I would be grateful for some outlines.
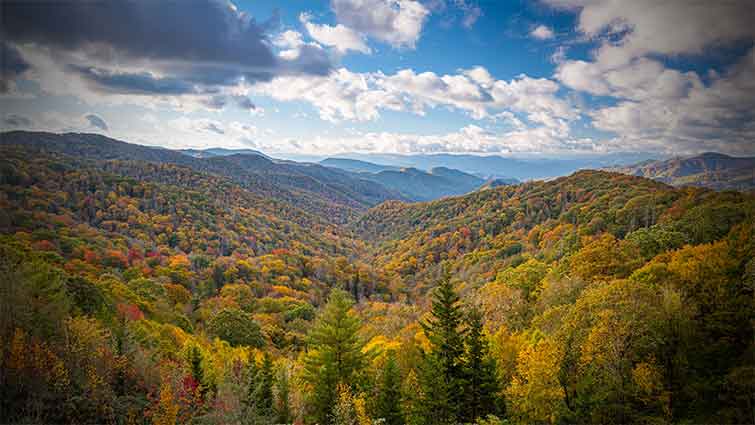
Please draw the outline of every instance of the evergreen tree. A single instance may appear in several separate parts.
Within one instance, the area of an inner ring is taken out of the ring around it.
[[[462,314],[458,296],[455,292],[449,278],[445,277],[434,292],[430,320],[421,323],[423,330],[431,345],[431,351],[424,354],[423,363],[420,369],[420,378],[424,394],[423,399],[423,409],[426,413],[426,422],[436,424],[449,424],[458,422],[461,407],[463,402],[464,378],[463,362],[464,346],[464,332],[462,328]]]
[[[406,425],[424,425],[425,414],[423,408],[423,395],[421,386],[417,374],[414,370],[410,370],[407,375],[402,385],[402,409],[404,416],[404,421]]]
[[[357,334],[360,327],[360,321],[350,310],[353,302],[348,293],[336,289],[331,292],[328,302],[319,316],[309,334],[309,351],[304,361],[304,379],[312,387],[309,402],[314,421],[320,423],[326,423],[331,416],[331,412],[337,397],[337,385],[342,384],[353,386],[356,381],[356,377],[362,369],[366,359],[362,352],[363,344]]]
[[[395,354],[392,350],[388,355],[383,369],[375,408],[377,417],[385,419],[385,424],[390,425],[403,425],[404,421],[401,403],[401,381],[400,372],[395,358]]]
[[[187,354],[187,358],[189,365],[191,375],[199,390],[199,394],[202,401],[204,401],[207,391],[207,387],[205,383],[204,372],[202,365],[203,356],[198,346],[192,344],[189,348]]]
[[[497,413],[497,395],[499,391],[495,361],[489,354],[487,341],[483,332],[482,313],[473,306],[468,313],[467,320],[466,350],[465,357],[465,369],[466,387],[464,392],[465,396],[465,402],[462,415],[466,421],[473,422],[479,418]]]
[[[253,403],[256,415],[263,420],[267,421],[271,421],[274,412],[273,399],[273,368],[271,355],[265,353],[261,368],[257,371],[256,378],[256,386],[253,395]]]
[[[284,424],[289,423],[293,421],[290,404],[290,392],[291,392],[288,367],[281,367],[277,374],[275,385],[275,404],[276,422]]]

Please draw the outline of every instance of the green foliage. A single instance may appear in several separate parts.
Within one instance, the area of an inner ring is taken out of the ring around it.
[[[211,334],[229,343],[233,346],[241,346],[260,347],[264,345],[264,341],[259,324],[254,320],[250,314],[236,308],[224,308],[212,317],[206,327]]]
[[[375,408],[375,417],[383,419],[386,425],[404,425],[404,420],[403,410],[401,405],[402,401],[401,394],[401,377],[397,362],[396,363],[395,353],[392,351],[387,355],[380,378],[376,403]]]
[[[427,321],[422,323],[423,330],[431,345],[431,351],[425,354],[420,376],[423,392],[424,413],[427,414],[426,423],[452,424],[460,420],[466,382],[463,369],[464,339],[463,320],[459,298],[447,276],[440,283],[433,294],[431,316]]]
[[[337,388],[340,384],[348,386],[355,385],[366,360],[365,355],[362,351],[363,343],[358,335],[360,321],[351,310],[353,302],[349,294],[334,288],[329,297],[327,303],[315,322],[308,336],[309,351],[304,359],[304,379],[311,386],[310,399],[314,421],[325,423],[330,417],[338,395]]]
[[[368,413],[390,424],[430,425],[463,421],[480,423],[752,423],[755,344],[751,318],[755,315],[755,198],[744,193],[672,188],[648,180],[592,170],[557,179],[496,188],[424,204],[383,203],[347,226],[333,225],[364,207],[343,198],[344,191],[322,190],[336,198],[323,198],[284,175],[280,186],[267,176],[256,181],[242,170],[261,163],[239,163],[230,172],[160,152],[151,160],[106,160],[96,157],[97,143],[67,147],[78,155],[68,156],[41,144],[9,146],[3,140],[0,173],[0,417],[11,423],[349,423],[370,424]],[[456,285],[435,278],[446,269]],[[461,305],[480,305],[480,312],[464,310]]]

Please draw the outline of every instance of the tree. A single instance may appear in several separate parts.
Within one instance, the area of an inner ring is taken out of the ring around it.
[[[472,422],[478,418],[497,413],[497,394],[499,390],[497,383],[497,374],[495,360],[490,356],[487,341],[483,331],[482,314],[477,308],[472,307],[468,313],[465,357],[465,368],[466,388],[464,392],[466,397],[463,415],[467,421]]]
[[[207,391],[204,375],[204,370],[202,365],[203,357],[200,348],[192,344],[187,351],[187,359],[192,377],[199,389],[200,401],[204,401]]]
[[[242,346],[261,347],[264,343],[263,337],[258,323],[253,319],[251,315],[237,308],[224,308],[215,315],[208,323],[208,331],[212,334],[228,342],[233,346]]]
[[[290,403],[290,394],[291,392],[288,367],[281,367],[277,374],[275,385],[275,406],[276,422],[285,424],[293,421]]]
[[[555,343],[546,339],[542,339],[536,343],[525,347],[519,354],[517,362],[517,371],[506,391],[508,412],[522,423],[554,423],[564,408],[564,393],[558,379],[561,355]]]
[[[262,420],[268,422],[272,421],[274,411],[273,400],[273,370],[272,359],[268,352],[264,354],[262,365],[256,374],[255,385],[252,395],[252,404],[254,408],[256,416]]]
[[[341,384],[353,386],[365,363],[365,355],[361,352],[364,345],[358,334],[361,322],[351,311],[352,301],[348,293],[336,289],[331,292],[328,302],[319,316],[309,334],[310,349],[304,360],[304,380],[311,386],[310,405],[315,422],[324,423],[328,421],[337,396],[337,386]]]
[[[433,295],[431,318],[421,324],[423,330],[431,345],[431,351],[424,354],[423,363],[420,369],[420,380],[424,394],[423,401],[428,423],[444,424],[455,423],[459,420],[460,408],[463,402],[464,376],[463,366],[464,342],[464,333],[461,328],[462,322],[462,315],[458,296],[455,292],[449,279],[445,277],[435,291]]]
[[[402,386],[402,409],[406,425],[421,425],[425,424],[424,419],[426,415],[424,414],[422,401],[423,399],[422,389],[416,373],[413,369],[408,372]]]
[[[385,424],[390,425],[404,425],[403,413],[401,403],[401,381],[400,372],[395,357],[395,353],[392,351],[388,353],[383,369],[381,379],[379,386],[375,410],[377,417],[385,420]]]

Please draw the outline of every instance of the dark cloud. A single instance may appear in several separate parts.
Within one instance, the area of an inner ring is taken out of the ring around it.
[[[0,93],[7,92],[10,88],[10,84],[17,78],[25,72],[30,69],[29,65],[23,58],[17,49],[5,43],[0,43]]]
[[[15,114],[7,114],[3,120],[3,126],[11,128],[27,128],[33,126],[33,121],[27,117],[21,115]]]
[[[102,90],[130,94],[152,94],[167,95],[196,94],[198,91],[195,85],[181,79],[170,77],[156,77],[149,72],[139,73],[118,73],[103,69],[91,67],[72,66],[68,66],[68,69],[77,73]]]
[[[93,114],[88,114],[84,117],[89,123],[89,124],[104,131],[108,131],[109,129],[107,123],[102,118],[97,115]]]
[[[193,0],[187,3],[146,0],[118,0],[104,1],[71,0],[63,2],[26,2],[20,1],[0,2],[3,21],[0,33],[5,41],[18,45],[28,43],[50,48],[56,54],[56,60],[69,63],[67,69],[92,82],[94,87],[102,91],[116,93],[166,95],[205,94],[220,86],[231,86],[243,82],[269,81],[279,74],[304,74],[327,75],[332,69],[331,58],[323,51],[304,48],[295,60],[282,60],[272,51],[267,32],[281,25],[277,10],[268,22],[258,23],[248,14],[237,9],[231,3],[219,0]],[[112,70],[101,64],[110,61],[141,68],[145,72],[128,72]]]
[[[32,42],[69,50],[89,50],[107,47],[114,49],[119,55],[140,58],[234,64],[245,66],[270,68],[275,64],[276,58],[266,43],[266,37],[260,25],[248,14],[237,12],[227,2],[207,0],[187,3],[146,0],[88,1],[67,1],[26,2],[20,1],[2,2],[3,26],[2,33],[6,39],[16,42]]]
[[[256,109],[256,105],[249,98],[245,96],[235,96],[234,99],[235,100],[238,107],[245,110],[254,110]]]

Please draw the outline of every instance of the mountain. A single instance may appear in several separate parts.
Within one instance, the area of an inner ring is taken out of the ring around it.
[[[625,153],[576,158],[550,158],[540,159],[503,157],[498,155],[439,154],[413,155],[381,154],[369,154],[349,153],[340,155],[337,159],[351,159],[376,163],[405,168],[416,168],[427,171],[437,167],[445,167],[472,174],[484,179],[497,178],[515,178],[519,180],[526,180],[546,178],[567,175],[581,169],[589,169],[602,168],[608,166],[629,164],[650,158],[651,154],[639,153]]]
[[[401,404],[401,388],[447,389],[437,352],[451,352],[462,374],[449,375],[466,395],[474,388],[467,376],[483,376],[487,397],[499,404],[485,407],[514,425],[579,422],[579,417],[602,423],[749,423],[753,363],[753,276],[755,272],[755,195],[743,192],[673,187],[652,179],[590,169],[554,179],[501,186],[427,202],[385,201],[369,209],[351,208],[355,216],[346,224],[332,218],[364,192],[352,173],[315,164],[280,163],[246,153],[201,159],[171,151],[135,146],[100,136],[2,133],[0,140],[0,378],[0,413],[11,423],[94,423],[126,421],[148,424],[235,423],[324,423],[309,415],[327,397],[336,397],[336,383],[331,379],[342,352],[351,372],[343,375],[337,402],[347,422],[359,414],[366,423],[382,422],[384,414],[364,399],[373,394],[411,408],[406,419],[438,424],[432,408],[477,409],[465,396],[458,406],[420,394]],[[474,180],[457,171],[404,169],[401,178]],[[312,386],[312,376],[330,387]],[[489,415],[484,423],[505,423]]]
[[[509,178],[494,178],[486,181],[482,187],[481,185],[481,189],[488,189],[495,188],[503,186],[515,185],[521,183],[517,179]]]
[[[478,188],[485,181],[478,177],[461,171],[443,167],[434,167],[428,172],[412,167],[402,168],[377,164],[365,161],[342,158],[328,158],[320,162],[321,165],[332,167],[356,173],[360,178],[376,182],[386,187],[397,191],[410,200],[419,201],[426,201],[448,196],[458,195],[470,192]]]
[[[176,165],[190,168],[195,171],[214,174],[228,178],[260,196],[282,200],[331,221],[343,223],[357,216],[359,212],[386,200],[408,200],[404,196],[375,182],[344,171],[314,164],[304,164],[284,161],[278,162],[256,154],[235,154],[198,158],[172,150],[131,144],[99,135],[74,133],[59,134],[17,131],[0,134],[0,146],[17,146],[34,155],[38,153],[54,152],[82,158],[104,161],[111,160],[131,160]]]
[[[218,156],[226,156],[240,154],[256,155],[271,159],[273,159],[259,151],[251,149],[237,149],[215,148],[209,148],[205,149],[183,149],[178,151],[182,153],[197,158],[208,158]]]
[[[358,172],[377,173],[381,171],[392,170],[397,170],[399,167],[377,164],[365,161],[343,158],[327,158],[319,162],[321,165],[330,167],[339,168],[347,171]]]
[[[386,187],[399,191],[403,196],[416,201],[424,201],[468,193],[478,188],[485,181],[477,177],[457,170],[453,170],[443,167],[437,167],[428,172],[413,168],[405,168],[397,170],[386,170],[375,173],[359,173],[362,178],[376,182]]]
[[[662,160],[649,160],[628,166],[608,168],[609,170],[653,179],[675,186],[694,186],[707,187],[718,190],[730,189],[739,190],[750,190],[755,189],[755,157],[733,157],[718,153],[705,153],[695,156]]]

